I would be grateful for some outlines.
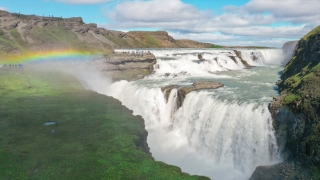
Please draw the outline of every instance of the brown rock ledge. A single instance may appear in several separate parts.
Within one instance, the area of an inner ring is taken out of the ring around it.
[[[216,89],[224,86],[225,85],[218,82],[210,81],[198,81],[200,82],[195,82],[190,86],[179,87],[178,85],[171,85],[163,87],[161,89],[165,96],[166,100],[168,100],[168,98],[172,89],[178,89],[177,96],[177,109],[181,107],[185,98],[187,94],[193,91],[201,90],[206,89]]]

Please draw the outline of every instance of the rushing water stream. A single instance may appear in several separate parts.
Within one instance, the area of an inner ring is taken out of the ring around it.
[[[247,179],[258,165],[268,165],[281,160],[278,151],[270,114],[267,105],[277,93],[275,83],[279,78],[279,73],[283,68],[279,66],[284,63],[282,53],[280,49],[254,50],[241,50],[242,59],[246,60],[251,65],[257,66],[247,70],[233,50],[227,50],[189,49],[185,50],[177,49],[151,50],[157,57],[157,63],[155,67],[155,73],[143,79],[133,82],[121,81],[112,84],[106,94],[119,99],[124,105],[133,110],[134,114],[140,115],[144,118],[148,134],[148,143],[154,159],[178,166],[184,171],[192,174],[205,175],[215,179]],[[198,81],[215,81],[225,84],[222,88],[211,90],[204,90],[188,93],[181,108],[176,108],[176,102],[177,90],[172,90],[167,101],[160,87],[175,84],[180,86],[189,85]],[[201,52],[205,61],[199,61],[197,56]]]

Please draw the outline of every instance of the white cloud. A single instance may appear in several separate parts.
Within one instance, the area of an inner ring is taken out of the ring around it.
[[[318,0],[280,0],[282,1],[276,0],[251,0],[251,1],[244,5],[243,8],[248,11],[251,12],[256,13],[267,12],[271,12],[277,17],[293,17],[308,16],[312,16],[318,14],[319,14],[320,5],[320,1]]]
[[[282,37],[291,38],[300,37],[308,33],[309,29],[302,25],[303,26],[282,26],[278,27],[258,26],[241,27],[225,28],[220,28],[219,31],[225,34],[229,34],[241,36],[250,36],[261,37],[280,38],[284,38]]]
[[[252,0],[242,6],[238,7],[234,6],[227,6],[222,9],[232,12],[236,11],[239,12],[245,12],[253,14],[258,14],[271,13],[277,21],[282,21],[294,23],[298,24],[309,23],[316,25],[320,23],[320,0],[280,0],[282,1],[277,0]]]
[[[0,10],[4,11],[8,11],[9,10],[5,7],[1,7],[0,5]]]
[[[221,15],[215,18],[214,18],[212,23],[216,25],[216,26],[229,27],[248,26],[257,25],[261,25],[270,24],[274,22],[275,22],[275,20],[272,15],[262,15],[258,14],[238,13],[225,13]]]
[[[151,22],[149,23],[156,22],[176,22],[190,20],[196,20],[210,17],[210,12],[206,11],[201,11],[197,9],[193,6],[182,2],[179,0],[175,0],[165,1],[161,0],[145,1],[138,0],[136,1],[129,1],[121,3],[116,6],[113,11],[107,14],[109,18],[113,20],[122,21],[126,21]]]
[[[112,0],[56,0],[57,2],[61,2],[71,4],[95,4],[107,2],[114,1]]]
[[[108,24],[100,24],[100,26],[110,29],[143,28],[150,28],[174,32],[173,36],[178,39],[185,38],[197,40],[205,42],[209,41],[213,43],[235,43],[236,46],[240,42],[246,45],[258,45],[261,43],[270,46],[273,42],[275,46],[282,46],[278,44],[288,39],[292,40],[300,38],[307,33],[313,28],[320,24],[320,0],[251,0],[247,3],[241,6],[228,6],[221,8],[226,12],[213,16],[213,12],[200,10],[191,4],[187,4],[179,0],[154,0],[150,1],[142,0],[134,0],[130,1],[122,1],[115,6],[112,10],[106,13],[107,16],[110,20]]]
[[[188,33],[170,32],[169,30],[169,35],[170,35],[176,39],[191,39],[203,42],[222,42],[226,41],[235,40],[237,39],[237,37],[232,35],[216,34],[212,33]]]
[[[297,39],[287,38],[281,38],[259,37],[260,38],[253,37],[249,37],[230,35],[219,34],[205,33],[183,33],[169,32],[169,36],[170,35],[176,39],[190,39],[195,40],[200,42],[204,42],[222,45],[227,46],[255,46],[259,45],[260,46],[277,47],[279,48],[283,46],[284,43],[290,41],[295,40]]]

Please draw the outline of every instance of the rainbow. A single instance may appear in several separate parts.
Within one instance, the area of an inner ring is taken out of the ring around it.
[[[4,58],[0,57],[0,64],[5,64],[7,63],[16,64],[28,62],[52,61],[61,60],[83,60],[102,56],[102,53],[75,50],[69,49],[65,49],[67,50],[57,50],[38,52],[30,52],[19,55],[12,55],[5,57]]]

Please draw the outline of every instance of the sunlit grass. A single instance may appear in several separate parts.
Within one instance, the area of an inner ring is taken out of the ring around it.
[[[136,145],[140,136],[146,136],[143,119],[139,116],[133,116],[131,111],[124,107],[118,100],[90,91],[83,90],[81,86],[73,77],[52,71],[35,71],[22,68],[0,69],[0,102],[0,179],[43,179],[47,180],[54,179],[160,179],[206,179],[205,177],[191,176],[182,172],[179,168],[156,161],[140,147]],[[56,124],[45,126],[45,122],[55,122]]]

